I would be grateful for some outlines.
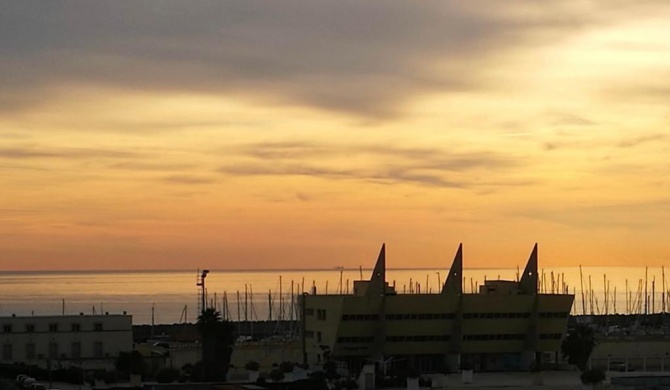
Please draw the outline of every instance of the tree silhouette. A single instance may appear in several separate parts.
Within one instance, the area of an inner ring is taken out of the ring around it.
[[[198,318],[197,326],[201,336],[202,350],[201,380],[208,381],[225,381],[232,351],[233,339],[232,325],[226,321],[222,321],[220,313],[213,308],[206,308]]]
[[[590,369],[592,370],[587,370],[582,373],[580,377],[581,380],[584,385],[591,385],[593,389],[597,385],[601,383],[606,380],[606,375],[604,371],[599,369]]]
[[[563,357],[568,359],[568,363],[573,364],[578,367],[581,371],[585,371],[587,368],[589,358],[597,343],[594,335],[594,331],[589,327],[583,324],[579,324],[574,328],[570,329],[566,337],[563,341],[561,347],[561,352]]]
[[[131,374],[137,374],[144,375],[147,370],[147,364],[143,356],[139,351],[134,350],[130,352],[121,352],[117,358],[115,362],[115,366],[118,372],[125,374],[126,377]]]

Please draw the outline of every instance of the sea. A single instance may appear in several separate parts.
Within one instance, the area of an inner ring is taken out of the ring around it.
[[[201,303],[202,288],[197,285],[201,278],[202,270],[178,271],[0,271],[0,316],[18,316],[76,314],[119,314],[124,312],[133,315],[133,324],[170,324],[196,321]],[[205,279],[205,304],[214,307],[227,319],[234,321],[255,320],[297,319],[297,297],[303,293],[333,294],[350,293],[356,280],[364,280],[370,277],[371,269],[347,269],[336,268],[301,270],[210,270]],[[540,288],[542,292],[567,293],[576,294],[572,314],[613,314],[650,313],[668,310],[668,286],[663,268],[627,267],[557,267],[540,270]],[[399,293],[437,293],[448,274],[448,269],[388,269],[386,280]],[[463,284],[466,293],[477,291],[485,280],[518,280],[520,269],[464,269]]]

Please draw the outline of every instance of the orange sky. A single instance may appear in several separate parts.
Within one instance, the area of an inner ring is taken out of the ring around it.
[[[388,267],[448,267],[459,242],[463,242],[467,267],[514,267],[524,264],[534,242],[539,242],[542,266],[599,265],[665,265],[670,259],[670,184],[667,174],[670,169],[670,4],[666,1],[506,1],[411,3],[404,1],[254,1],[216,3],[166,2],[74,2],[71,9],[56,3],[3,2],[0,33],[0,270],[82,269],[313,268],[372,266],[381,242],[387,242]]]

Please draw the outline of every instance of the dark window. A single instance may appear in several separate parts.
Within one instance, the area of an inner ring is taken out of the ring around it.
[[[31,333],[33,333],[35,330],[35,325],[33,324],[27,324],[26,327],[26,332]]]
[[[4,324],[3,327],[3,332],[6,333],[12,333],[12,328],[13,328],[11,324]]]
[[[58,332],[58,324],[56,323],[53,323],[49,324],[49,332]]]
[[[324,309],[317,309],[317,320],[326,320],[326,310]]]
[[[100,341],[95,341],[93,347],[93,356],[96,357],[102,357],[104,352],[103,347],[103,343]]]
[[[322,342],[322,334],[319,330],[317,333],[317,342],[320,342],[318,343]]]
[[[445,335],[413,335],[405,336],[399,335],[397,336],[387,336],[386,339],[387,342],[425,342],[444,341],[448,341],[451,336]]]
[[[305,331],[305,338],[313,338],[314,336],[314,332],[312,331]]]
[[[307,308],[305,311],[305,315],[309,316],[313,316],[314,314],[314,309],[312,308]]]
[[[81,357],[81,343],[79,342],[73,342],[71,345],[71,357],[77,359]]]
[[[540,339],[547,340],[557,340],[561,338],[561,333],[554,333],[550,334],[540,334],[539,337]]]
[[[73,332],[79,332],[81,329],[81,327],[79,323],[72,323],[71,327]]]
[[[59,355],[58,352],[59,348],[58,347],[58,343],[54,342],[50,342],[49,345],[49,358],[53,359],[57,359]]]
[[[11,344],[4,344],[3,347],[2,356],[3,360],[13,360],[13,349]]]
[[[26,358],[29,359],[34,359],[35,357],[35,344],[33,343],[27,343],[26,346]]]
[[[94,323],[94,331],[103,331],[103,324],[101,323]]]

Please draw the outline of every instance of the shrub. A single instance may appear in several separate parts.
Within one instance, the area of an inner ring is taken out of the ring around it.
[[[249,371],[259,371],[260,367],[260,364],[257,362],[252,360],[252,361],[247,362],[245,365],[245,369]]]
[[[283,371],[279,369],[275,369],[270,372],[270,377],[274,382],[278,382],[284,379],[284,371]]]
[[[530,372],[541,372],[542,370],[542,365],[538,362],[534,360],[530,367]]]
[[[591,369],[583,372],[580,376],[581,381],[585,385],[596,385],[602,382],[606,379],[605,371],[598,369]]]
[[[358,388],[358,384],[357,381],[351,378],[349,378],[342,381],[342,387],[345,389],[349,390],[353,390]]]
[[[104,381],[106,376],[106,371],[104,370],[95,370],[92,375],[94,376],[92,377],[96,380]]]
[[[159,383],[170,383],[174,382],[178,380],[180,376],[180,371],[175,368],[166,367],[159,370],[156,375],[156,381]]]
[[[283,372],[285,373],[289,373],[293,371],[295,364],[286,360],[279,365],[279,369]]]
[[[420,373],[419,372],[416,368],[412,367],[408,370],[407,375],[407,377],[410,378],[418,378],[420,377]]]

